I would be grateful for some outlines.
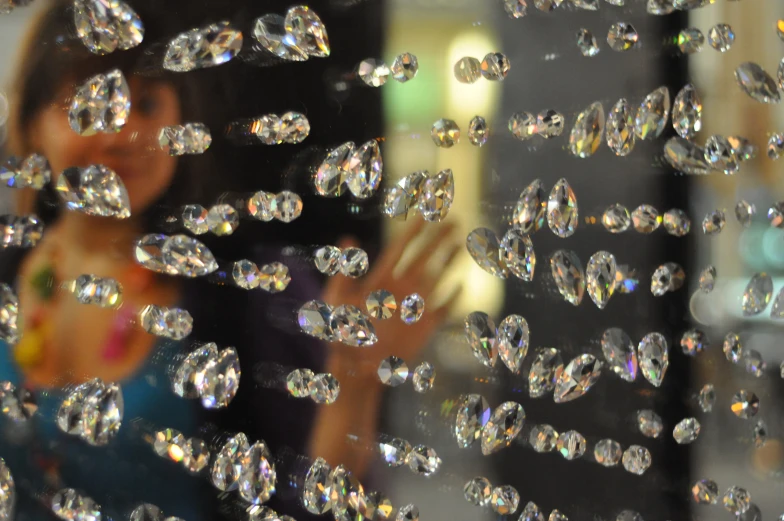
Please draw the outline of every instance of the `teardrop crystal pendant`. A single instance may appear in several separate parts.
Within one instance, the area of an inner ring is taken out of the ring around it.
[[[329,494],[329,476],[332,470],[328,463],[324,459],[319,457],[312,464],[307,471],[302,488],[302,504],[307,511],[313,514],[318,515],[324,514],[330,510],[331,506]]]
[[[581,303],[584,293],[586,285],[585,277],[581,263],[575,252],[568,250],[558,250],[552,254],[550,261],[551,272],[556,285],[560,293],[566,301],[576,306]]]
[[[525,412],[522,406],[516,402],[510,401],[499,405],[493,412],[489,420],[482,431],[481,440],[481,448],[483,455],[489,455],[502,449],[509,446],[521,431],[525,420]]]
[[[211,358],[204,366],[204,379],[198,387],[203,407],[211,409],[226,407],[237,393],[240,382],[241,370],[236,348],[228,347],[219,352],[217,358]]]
[[[563,359],[558,349],[552,348],[539,348],[530,369],[528,377],[529,394],[531,398],[539,398],[554,390],[558,375],[563,371]]]
[[[476,441],[480,439],[482,430],[489,420],[491,414],[491,410],[487,401],[484,397],[478,394],[469,394],[463,398],[457,410],[454,432],[459,447],[464,448],[468,448]]]
[[[95,54],[105,54],[113,52],[118,49],[125,50],[138,46],[142,42],[145,31],[141,20],[135,11],[126,3],[121,0],[75,0],[73,6],[74,24],[77,35],[88,50]]]
[[[547,205],[547,219],[548,225],[556,236],[563,238],[573,235],[579,222],[579,215],[576,197],[566,179],[562,178],[555,185],[550,193]]]
[[[605,124],[605,118],[603,106],[600,102],[594,102],[577,116],[575,123],[571,131],[569,139],[569,147],[572,154],[583,159],[589,157],[595,153],[600,145],[603,137]]]
[[[317,194],[326,197],[337,197],[343,194],[345,190],[345,182],[348,174],[349,166],[348,162],[355,149],[354,142],[346,142],[329,152],[327,156],[319,166],[313,178],[313,183]]]
[[[521,193],[516,204],[512,218],[512,224],[525,234],[531,234],[543,227],[545,222],[547,201],[545,197],[545,189],[541,180],[536,179],[527,186]]]
[[[0,283],[0,338],[10,345],[16,345],[20,337],[18,320],[19,312],[19,301],[17,296],[9,284]]]
[[[615,257],[611,253],[604,251],[599,251],[591,256],[586,269],[587,289],[589,295],[599,309],[604,309],[615,291],[617,266]]]
[[[175,394],[183,398],[190,399],[195,399],[199,397],[200,389],[205,379],[205,375],[208,364],[212,367],[217,360],[218,356],[217,344],[213,343],[208,343],[197,347],[190,353],[185,358],[176,369],[172,379],[172,389]]]
[[[667,122],[670,110],[670,97],[668,88],[663,86],[658,88],[646,96],[638,107],[635,118],[635,133],[638,138],[643,140],[650,139],[660,136],[666,127]]]
[[[348,172],[346,178],[347,185],[352,194],[359,199],[366,199],[373,195],[379,186],[381,182],[383,171],[383,161],[378,142],[373,139],[365,143],[352,153],[348,161]]]
[[[212,142],[212,138],[209,129],[202,123],[187,123],[183,125],[176,125],[162,128],[158,135],[158,142],[161,148],[171,156],[192,155],[203,154],[210,146]]]
[[[291,7],[287,12],[284,21],[284,25],[285,31],[293,37],[297,47],[305,52],[308,56],[313,57],[325,58],[329,56],[331,51],[326,28],[319,16],[313,10],[305,5]]]
[[[627,155],[633,150],[636,140],[634,130],[634,116],[631,107],[625,98],[621,98],[616,103],[611,110],[607,119],[606,130],[606,141],[608,146],[616,156],[622,157]]]
[[[202,243],[196,239],[186,235],[175,235],[166,239],[161,248],[161,260],[168,272],[187,277],[197,277],[206,275],[218,269],[218,265],[211,251]]]
[[[81,420],[80,437],[90,445],[101,446],[108,444],[117,434],[122,424],[124,409],[122,391],[119,385],[115,383],[108,383],[101,385],[95,384],[84,396],[84,400],[81,407]]]
[[[228,21],[221,21],[199,28],[195,28],[177,35],[168,44],[162,65],[164,69],[175,72],[187,72],[197,69],[218,66],[231,60],[240,52],[243,42],[243,36],[241,32],[233,28]]]
[[[779,103],[781,99],[776,83],[772,77],[760,66],[753,62],[745,62],[736,68],[735,73],[736,80],[742,91],[755,100],[762,103]]]
[[[110,133],[119,132],[127,122],[130,115],[131,103],[129,87],[122,72],[117,68],[104,74],[98,74],[88,79],[79,87],[74,95],[69,109],[68,118],[70,126],[76,133],[82,136],[90,136],[99,132]]]
[[[678,92],[674,100],[672,111],[672,124],[675,131],[683,138],[692,138],[700,131],[702,122],[702,104],[695,87],[691,84],[687,84]]]
[[[633,382],[636,378],[638,367],[638,362],[636,349],[631,339],[626,332],[619,328],[609,328],[602,333],[601,342],[601,346],[603,355],[608,364],[610,369],[624,380],[628,382]]]
[[[225,492],[228,491],[237,490],[240,476],[246,460],[245,456],[250,448],[246,434],[240,432],[227,440],[216,454],[213,463],[210,474],[211,482],[217,489]]]
[[[772,298],[773,290],[773,282],[771,276],[763,272],[754,274],[746,287],[742,297],[742,310],[744,316],[753,316],[762,313],[766,308]]]
[[[269,500],[276,490],[277,476],[271,453],[263,441],[256,441],[242,456],[243,462],[238,481],[239,494],[242,499],[252,504],[259,505]]]
[[[525,318],[519,315],[513,314],[503,319],[497,329],[495,342],[498,353],[502,361],[512,373],[518,373],[528,350],[530,333],[528,324]]]
[[[252,36],[257,43],[254,45],[254,49],[264,52],[270,53],[278,58],[288,61],[304,61],[308,59],[308,53],[298,45],[302,44],[307,44],[306,40],[298,41],[294,34],[293,34],[286,29],[286,20],[283,16],[276,14],[267,14],[255,20],[252,32]]]
[[[500,243],[496,235],[492,230],[485,228],[477,228],[468,234],[466,241],[466,248],[478,266],[491,275],[504,279],[508,277],[508,271],[500,257]]]
[[[590,354],[583,354],[578,356],[568,363],[560,373],[557,378],[553,395],[555,403],[564,403],[579,398],[589,391],[592,386],[597,382],[601,374],[602,363]]]
[[[494,321],[484,312],[477,311],[471,313],[466,317],[464,325],[465,334],[475,358],[486,367],[493,367],[496,362],[498,353],[496,345],[496,329]]]
[[[669,364],[668,344],[664,336],[659,333],[656,332],[645,335],[638,344],[638,352],[639,368],[646,380],[647,380],[656,387],[660,387]]]
[[[514,275],[522,280],[529,282],[533,280],[534,273],[536,262],[536,258],[532,242],[529,236],[523,234],[518,230],[514,228],[508,230],[501,242],[500,249],[500,257],[505,265]]]
[[[432,222],[441,222],[448,214],[454,199],[454,177],[451,169],[445,169],[434,176],[427,179],[424,185],[420,199],[419,208],[421,214],[425,221]]]
[[[74,167],[66,169],[59,177],[55,189],[68,209],[78,211],[92,216],[109,217],[125,219],[131,216],[130,203],[126,189],[119,176],[112,170],[102,165],[93,165],[86,168],[80,168]]]
[[[688,175],[705,175],[711,172],[711,168],[705,159],[704,150],[695,143],[677,136],[669,139],[664,146],[664,159],[673,169]]]

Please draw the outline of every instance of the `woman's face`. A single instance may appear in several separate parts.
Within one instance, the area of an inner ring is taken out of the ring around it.
[[[46,156],[52,168],[54,183],[64,169],[75,166],[80,167],[101,164],[115,171],[123,181],[129,196],[132,214],[142,212],[162,195],[171,183],[175,172],[177,159],[158,149],[157,144],[158,131],[163,127],[179,124],[181,120],[180,104],[174,87],[166,83],[130,78],[131,110],[127,123],[119,133],[106,134],[102,133],[87,137],[76,134],[69,126],[67,111],[61,104],[53,104],[41,111],[31,125],[29,138],[34,150]],[[68,87],[58,99],[66,99],[73,95],[74,87]]]

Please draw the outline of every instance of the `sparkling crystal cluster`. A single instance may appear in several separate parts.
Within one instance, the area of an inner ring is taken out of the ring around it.
[[[10,215],[4,215],[0,216],[0,242],[0,247],[5,248],[11,247],[22,248],[30,248],[36,246],[42,237],[44,229],[44,225],[35,214],[32,214],[20,216]]]
[[[96,54],[104,54],[111,53],[117,50],[127,50],[138,46],[143,40],[145,29],[139,16],[128,4],[121,0],[74,0],[73,7],[74,23],[77,35],[87,49]]]
[[[330,46],[326,28],[318,15],[309,7],[300,5],[289,8],[284,17],[277,14],[267,14],[255,20],[252,35],[256,43],[253,48],[287,61],[304,61],[311,57],[324,58],[330,56]]]
[[[371,87],[379,87],[385,84],[391,74],[392,78],[401,83],[404,83],[415,78],[418,72],[419,65],[417,57],[410,53],[404,53],[397,56],[390,67],[383,60],[372,58],[368,58],[363,60],[357,65],[356,70],[357,75],[364,84]]]
[[[117,434],[122,424],[124,408],[123,394],[119,384],[113,383],[104,383],[100,378],[95,378],[72,389],[62,402],[56,416],[56,423],[59,429],[64,433],[79,437],[90,445],[101,446],[107,445]]]
[[[186,123],[184,124],[165,127],[161,129],[158,135],[158,141],[160,148],[171,156],[194,155],[203,154],[210,146],[212,142],[212,138],[209,129],[202,123]]]
[[[249,260],[241,260],[233,263],[231,275],[234,282],[238,287],[248,290],[257,289],[261,289],[270,293],[277,293],[285,290],[290,282],[291,278],[288,267],[280,262],[275,262],[259,266]]]
[[[739,517],[753,509],[759,510],[751,500],[751,494],[744,488],[734,485],[728,488],[724,494],[720,496],[717,482],[710,479],[701,479],[694,483],[691,490],[694,502],[698,504],[715,505],[721,504],[727,511],[734,515]]]
[[[682,287],[685,281],[685,272],[679,264],[672,262],[668,262],[658,267],[654,272],[651,279],[651,293],[655,296],[662,296],[670,292],[676,291]]]
[[[519,373],[523,361],[528,351],[530,332],[526,319],[519,315],[513,314],[508,316],[496,327],[492,319],[485,312],[477,311],[467,315],[464,324],[465,335],[475,358],[486,367],[494,367],[499,356],[506,367],[513,373]]]
[[[152,335],[169,338],[176,340],[180,340],[186,337],[192,332],[193,324],[193,319],[190,313],[185,309],[153,305],[146,305],[139,313],[139,321],[143,329]]]
[[[231,60],[240,52],[243,42],[243,36],[241,32],[233,28],[228,21],[221,21],[202,27],[191,29],[176,36],[168,43],[162,64],[163,69],[174,72],[187,72],[198,69],[218,66]]]
[[[489,139],[490,131],[487,121],[484,117],[477,115],[470,120],[467,134],[470,143],[475,146],[481,147],[485,145]]]
[[[79,303],[94,305],[104,308],[117,308],[123,303],[122,296],[123,292],[122,285],[115,279],[107,277],[99,277],[89,274],[82,274],[74,280],[66,284],[67,289],[73,294]]]
[[[0,384],[0,411],[9,419],[15,422],[24,422],[31,418],[38,411],[38,406],[32,393],[23,387],[18,387],[8,381],[2,381]]]
[[[8,520],[12,519],[16,500],[16,492],[14,480],[11,473],[4,460],[0,457],[0,519]]]
[[[277,475],[272,453],[264,441],[258,441],[251,444],[245,434],[240,432],[224,442],[220,449],[215,455],[210,472],[211,482],[219,490],[223,492],[237,491],[242,500],[253,505],[260,505],[268,501],[276,491]]]
[[[0,183],[8,187],[15,188],[31,188],[37,190],[41,190],[44,186],[50,182],[52,173],[48,160],[42,155],[34,152],[22,160],[13,156],[8,158],[4,164],[0,167]]]
[[[338,341],[354,347],[366,347],[375,344],[378,339],[376,335],[375,328],[371,322],[370,317],[362,312],[359,308],[351,305],[342,305],[333,309],[328,305],[320,301],[315,300],[305,303],[298,311],[298,323],[302,331],[307,334],[328,341]]]
[[[353,142],[346,142],[329,152],[317,169],[313,177],[313,184],[317,194],[326,197],[337,197],[341,195],[348,189],[355,198],[366,199],[372,196],[380,186],[383,173],[383,160],[378,142],[374,140],[369,140],[357,148]]]
[[[254,193],[247,201],[245,205],[245,210],[249,216],[257,220],[268,222],[274,219],[286,223],[292,222],[301,216],[303,209],[303,202],[300,196],[292,191],[284,190],[277,194],[261,191]]]
[[[540,112],[535,116],[528,112],[516,112],[508,119],[508,128],[510,133],[517,139],[521,141],[526,141],[536,136],[548,139],[559,136],[563,133],[565,121],[564,116],[559,112],[552,109],[547,109]]]
[[[402,178],[393,187],[387,188],[382,205],[382,213],[391,218],[407,219],[410,213],[419,212],[423,219],[428,222],[440,222],[446,218],[452,206],[454,198],[454,177],[451,169],[444,169],[433,176],[426,170],[414,172]]]
[[[333,404],[337,399],[340,392],[340,384],[336,377],[330,373],[323,373],[315,374],[309,369],[295,369],[286,376],[285,384],[286,388],[290,395],[296,398],[309,398],[319,404]]]
[[[477,58],[471,57],[463,57],[456,62],[453,68],[455,78],[461,83],[470,84],[474,83],[481,78],[491,81],[503,81],[508,74],[511,67],[510,61],[504,54],[497,52],[491,52],[486,55],[481,62]]]
[[[134,257],[136,262],[149,270],[170,275],[178,275],[192,278],[207,275],[218,269],[218,265],[211,251],[202,243],[196,239],[185,235],[178,235],[168,236],[161,234],[148,234],[137,240],[134,247]]]
[[[102,165],[92,165],[85,168],[73,167],[65,169],[57,180],[55,190],[59,195],[67,209],[99,217],[110,217],[120,219],[125,219],[131,216],[130,203],[127,191],[120,177],[112,170]]]
[[[367,272],[369,268],[369,261],[367,253],[360,248],[352,247],[341,249],[335,246],[327,245],[319,248],[314,252],[313,261],[317,270],[323,274],[329,276],[333,276],[339,273],[351,278],[358,278],[364,276]]]
[[[197,474],[203,470],[207,465],[210,459],[210,451],[205,441],[198,438],[187,438],[180,432],[174,429],[168,428],[155,432],[149,440],[153,450],[158,456],[182,465],[190,474]]]
[[[280,116],[273,114],[266,114],[255,119],[250,123],[249,130],[261,144],[269,145],[288,144],[297,144],[302,142],[308,137],[311,128],[307,116],[298,112],[290,111]]]
[[[239,358],[236,349],[232,347],[227,347],[219,351],[216,343],[208,343],[199,346],[191,352],[177,365],[172,378],[172,388],[175,394],[185,399],[200,399],[204,408],[213,409],[226,407],[236,395],[239,387],[241,374]]]
[[[0,283],[0,338],[10,346],[14,346],[19,341],[21,334],[19,320],[19,299],[11,286],[4,283]]]
[[[51,498],[49,506],[56,517],[64,521],[85,520],[101,521],[102,517],[101,506],[95,502],[92,498],[83,495],[71,488],[64,488],[56,492]]]
[[[493,486],[488,479],[480,476],[473,478],[466,483],[463,490],[465,499],[470,503],[477,506],[490,506],[494,512],[503,515],[509,515],[513,514],[517,511],[520,499],[519,492],[512,485]]]
[[[69,123],[73,131],[82,136],[90,136],[100,132],[105,133],[115,133],[120,131],[127,122],[130,115],[131,103],[129,87],[123,74],[119,69],[114,69],[104,74],[98,74],[90,78],[78,87],[72,99],[68,115]]]

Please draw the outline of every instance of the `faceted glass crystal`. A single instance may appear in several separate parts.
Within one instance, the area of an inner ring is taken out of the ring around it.
[[[770,136],[768,141],[766,154],[771,160],[775,160],[779,159],[784,152],[784,134],[780,133],[775,133]]]
[[[499,405],[493,412],[489,420],[482,430],[481,439],[481,450],[484,455],[488,455],[509,446],[521,431],[525,420],[525,412],[522,406],[515,402],[510,401]]]
[[[436,374],[435,369],[429,362],[423,362],[414,369],[412,380],[414,390],[419,393],[424,393],[428,391],[432,388]]]
[[[12,346],[18,343],[20,336],[19,325],[18,321],[19,315],[19,300],[12,288],[8,284],[0,283],[0,338]]]
[[[251,196],[248,200],[246,206],[249,216],[260,221],[269,222],[274,218],[273,207],[276,199],[275,195],[264,191],[258,191]]]
[[[557,403],[562,403],[570,401],[580,397],[587,393],[590,389],[598,380],[601,374],[601,362],[592,355],[588,354],[583,354],[576,357],[568,363],[557,377],[556,384],[554,390],[554,401]]]
[[[626,51],[632,48],[637,42],[639,37],[637,31],[630,23],[622,22],[618,22],[611,25],[607,37],[607,42],[611,49],[615,51]]]
[[[672,115],[672,124],[675,131],[683,138],[692,138],[701,130],[702,122],[702,103],[694,85],[690,84],[686,84],[677,94],[673,102]]]
[[[366,308],[370,316],[379,320],[391,318],[397,309],[397,304],[393,294],[386,290],[380,289],[370,293],[366,299]]]
[[[552,426],[545,424],[540,424],[533,427],[529,435],[529,442],[535,451],[540,453],[553,451],[556,447],[556,444],[559,434]]]
[[[366,274],[369,267],[369,262],[367,253],[362,249],[354,247],[350,247],[342,250],[339,260],[339,269],[342,274],[348,277],[354,278],[358,278]]]
[[[509,484],[493,488],[490,500],[490,505],[494,512],[503,515],[512,514],[516,512],[520,501],[520,496],[517,490]]]
[[[239,494],[241,498],[252,504],[261,504],[267,501],[275,492],[277,479],[275,467],[271,462],[271,454],[264,441],[258,441],[249,447],[242,456],[242,466],[238,481]]]
[[[698,421],[694,418],[685,418],[678,423],[674,428],[673,433],[673,437],[678,444],[688,444],[694,442],[699,435],[701,427]]]
[[[661,223],[661,218],[657,210],[650,205],[644,204],[636,208],[632,213],[632,219],[635,229],[638,233],[649,234],[658,229]]]
[[[73,131],[82,136],[90,136],[99,132],[112,133],[117,133],[124,127],[130,114],[131,105],[130,90],[123,74],[119,69],[114,69],[104,74],[99,74],[88,79],[78,88],[72,99],[68,115],[69,123]]]
[[[718,501],[718,485],[713,480],[707,479],[703,479],[696,482],[692,487],[692,496],[695,502],[699,504],[716,504]]]
[[[331,508],[330,500],[329,477],[332,469],[323,458],[316,458],[306,473],[302,489],[302,504],[307,511],[318,516],[325,513]]]
[[[178,462],[184,458],[186,438],[180,432],[174,429],[165,429],[155,433],[153,440],[153,450],[160,456]]]
[[[559,237],[564,238],[573,235],[579,222],[579,213],[576,196],[565,178],[561,178],[554,186],[550,193],[547,204],[547,221],[551,231]]]
[[[498,354],[503,362],[512,373],[518,373],[522,364],[524,358],[527,353],[529,344],[529,329],[527,321],[521,316],[512,314],[506,317],[498,326],[495,343]]]
[[[195,28],[178,35],[169,42],[163,61],[163,69],[175,72],[186,72],[201,68],[214,67],[230,61],[240,52],[243,42],[243,36],[241,32],[231,27],[229,21],[222,21],[199,28]]]
[[[287,224],[300,217],[303,209],[303,202],[299,195],[285,189],[276,195],[273,205],[273,214],[276,219]]]
[[[489,137],[489,127],[485,118],[479,116],[475,116],[469,121],[468,134],[468,138],[472,145],[478,146],[480,147],[486,144]]]
[[[74,167],[66,169],[58,178],[55,190],[68,209],[94,216],[124,219],[131,217],[130,202],[126,188],[120,177],[112,170],[102,165],[93,165],[86,168],[80,168]]]
[[[755,100],[762,103],[779,103],[781,99],[776,82],[764,69],[754,62],[745,62],[736,68],[735,73],[735,78],[742,91]]]
[[[220,204],[211,207],[207,214],[206,222],[210,231],[216,235],[221,236],[231,235],[239,225],[239,217],[235,209],[230,204]]]
[[[287,20],[282,16],[275,14],[267,14],[255,20],[252,33],[253,37],[263,50],[283,60],[290,61],[303,61],[308,59],[308,53],[298,45],[308,45],[316,42],[310,38],[297,38],[293,32],[287,29]],[[297,30],[307,29],[307,21],[303,20],[297,23]],[[295,20],[289,20],[292,30]]]
[[[326,28],[318,15],[313,10],[306,6],[293,6],[287,12],[284,21],[285,32],[292,37],[296,43],[296,47],[304,52],[311,57],[319,57],[324,58],[329,56],[331,51]]]
[[[725,509],[736,516],[740,516],[749,510],[751,503],[751,496],[746,489],[736,486],[731,486],[724,494],[722,498],[722,504]]]
[[[380,381],[384,384],[392,387],[396,387],[404,383],[408,379],[409,371],[407,364],[401,359],[395,356],[389,356],[381,361],[377,371]]]
[[[519,521],[545,521],[544,516],[539,507],[534,503],[529,501],[524,508],[520,516]]]
[[[248,260],[234,261],[232,272],[232,278],[235,284],[239,287],[247,290],[258,288],[260,283],[260,273],[256,264]]]
[[[238,483],[245,461],[245,456],[250,448],[246,435],[242,433],[238,433],[226,441],[216,455],[211,471],[211,480],[213,485],[221,491],[229,491],[238,489]]]
[[[340,266],[341,250],[334,246],[327,245],[319,248],[314,252],[314,263],[318,271],[329,276],[336,275],[340,270]]]
[[[207,209],[200,205],[187,205],[183,207],[181,216],[182,216],[183,225],[187,230],[196,235],[205,234],[209,229],[207,223]]]
[[[507,270],[500,258],[500,244],[498,238],[492,230],[485,228],[477,228],[468,234],[466,241],[466,248],[478,266],[488,273],[500,278],[507,278],[508,274]]]
[[[600,464],[606,467],[610,467],[618,465],[621,461],[622,455],[622,450],[621,446],[617,441],[610,439],[602,439],[594,446],[594,459]]]
[[[728,332],[724,339],[722,348],[726,358],[732,363],[738,363],[741,359],[744,353],[744,350],[739,335],[733,332]]]
[[[162,128],[158,135],[158,141],[160,148],[171,156],[194,155],[203,154],[210,146],[212,142],[211,134],[207,126],[202,123],[187,123],[185,124],[166,127]]]
[[[739,161],[733,150],[732,146],[724,136],[716,135],[712,135],[706,141],[704,147],[705,161],[714,169],[719,170],[729,175],[737,172],[739,167]]]
[[[610,253],[603,250],[592,255],[587,265],[586,272],[587,291],[589,295],[599,309],[604,309],[614,293],[616,285],[616,276],[617,266],[615,257]]]
[[[491,410],[486,399],[480,395],[476,394],[469,394],[463,398],[457,410],[454,433],[460,448],[468,448],[476,441],[480,439],[482,429],[489,419],[491,414]]]
[[[767,273],[755,273],[747,285],[742,297],[742,310],[744,316],[753,316],[762,313],[766,308],[772,298],[773,290],[773,284],[772,279]]]
[[[217,358],[212,358],[205,364],[203,381],[199,389],[202,405],[206,408],[222,408],[227,406],[235,396],[239,387],[241,374],[240,365],[236,348],[228,347],[219,352]]]
[[[330,322],[332,328],[338,340],[344,344],[356,347],[364,347],[372,345],[376,343],[378,339],[376,335],[375,328],[368,317],[362,313],[360,309],[351,305],[342,305],[333,310]]]
[[[310,381],[308,385],[311,399],[315,402],[321,404],[332,404],[339,398],[340,388],[339,382],[335,376],[329,373],[321,373],[314,376]]]
[[[403,322],[410,325],[419,321],[424,312],[425,303],[423,298],[418,293],[414,293],[407,296],[401,301],[400,312],[400,317]]]
[[[459,142],[460,138],[460,129],[456,122],[450,119],[443,118],[436,121],[431,128],[430,136],[436,146],[444,148],[450,148]]]
[[[101,446],[108,444],[117,434],[121,426],[124,412],[124,404],[121,387],[113,382],[98,386],[94,385],[84,396],[84,400],[82,405],[80,437],[90,445]]]
[[[464,325],[465,334],[475,358],[487,367],[494,367],[498,355],[496,337],[496,327],[494,321],[484,312],[477,311],[471,313],[466,317]]]
[[[573,251],[567,250],[557,250],[552,256],[550,260],[551,273],[558,289],[560,293],[566,301],[576,306],[581,303],[584,293],[586,285],[585,276],[579,259]]]
[[[666,86],[662,86],[647,95],[638,107],[635,117],[635,133],[638,138],[643,140],[656,138],[660,136],[666,127],[670,110],[670,96],[669,91]]]
[[[382,457],[390,467],[398,467],[404,464],[407,456],[411,449],[411,445],[406,440],[398,438],[393,438],[386,441],[379,443],[379,451]]]
[[[406,463],[414,473],[427,477],[432,475],[438,471],[442,462],[441,458],[437,454],[435,450],[424,445],[416,445],[411,449],[406,458]]]
[[[637,445],[630,445],[624,452],[622,458],[623,467],[629,472],[634,474],[641,475],[645,473],[652,463],[651,454],[647,448]]]
[[[359,199],[366,199],[374,194],[381,182],[383,169],[383,161],[377,140],[372,140],[365,143],[352,153],[348,160],[346,182],[347,186],[352,194]]]
[[[476,57],[464,57],[457,61],[454,67],[454,75],[457,80],[462,83],[469,84],[475,83],[481,76],[481,63]]]
[[[587,158],[594,154],[598,149],[600,145],[604,134],[605,124],[605,118],[603,106],[600,102],[594,102],[579,114],[576,119],[569,136],[569,144],[570,152],[575,156],[581,158]]]
[[[476,506],[488,506],[490,503],[492,492],[492,485],[488,479],[480,476],[473,478],[466,483],[463,490],[466,501]]]
[[[668,140],[664,147],[664,159],[674,170],[690,175],[704,175],[710,173],[710,167],[705,160],[704,154],[704,150],[696,144],[681,137],[673,137]]]
[[[713,384],[705,384],[700,391],[698,395],[697,400],[699,406],[702,412],[706,413],[711,412],[715,403],[716,396]]]
[[[630,106],[625,98],[620,98],[609,112],[606,125],[606,140],[608,147],[612,150],[615,155],[620,157],[627,156],[633,149],[636,141],[636,137],[634,131],[634,115]]]
[[[564,116],[560,113],[551,109],[540,112],[541,113],[537,114],[536,129],[537,134],[547,139],[559,136],[562,134],[564,128],[565,120]]]
[[[680,342],[683,353],[689,356],[694,356],[705,350],[709,344],[707,336],[703,331],[694,328],[686,331],[683,335]]]
[[[677,45],[682,54],[693,54],[701,51],[705,41],[705,38],[702,32],[698,28],[690,27],[680,31],[677,38]]]
[[[390,72],[389,66],[382,60],[371,58],[367,58],[359,63],[357,70],[357,73],[360,79],[367,85],[373,87],[379,87],[385,84],[389,78]]]
[[[309,386],[311,381],[315,375],[310,369],[295,369],[286,376],[285,384],[286,388],[290,395],[296,398],[302,398],[310,396]]]
[[[603,334],[601,338],[601,345],[603,354],[612,371],[626,381],[633,382],[636,377],[638,366],[637,356],[634,344],[629,336],[621,328],[608,328]]]
[[[161,248],[161,258],[164,265],[179,275],[187,277],[197,277],[206,275],[216,270],[218,265],[211,251],[201,242],[191,237],[184,235],[175,235],[166,239]]]
[[[669,364],[668,344],[664,336],[659,333],[653,332],[648,334],[643,337],[638,345],[638,358],[641,371],[644,377],[652,384],[656,387],[660,387]]]
[[[483,59],[480,65],[480,71],[482,76],[486,79],[492,81],[502,81],[506,78],[511,66],[509,59],[504,54],[497,52],[493,52],[487,54]]]
[[[346,142],[332,150],[323,161],[314,175],[313,181],[316,192],[320,195],[327,197],[336,197],[342,195],[345,189],[345,183],[349,166],[348,161],[354,151],[355,147],[354,142]]]
[[[424,220],[430,222],[440,222],[447,217],[453,203],[455,186],[453,174],[451,169],[446,169],[441,171],[437,174],[426,179],[419,198],[419,210]]]
[[[532,365],[528,376],[529,394],[532,398],[538,398],[554,390],[558,376],[563,370],[563,361],[560,352],[554,348],[540,348],[537,353]]]
[[[753,392],[742,389],[733,396],[730,409],[738,417],[744,419],[749,419],[756,415],[759,410],[759,399]]]
[[[722,23],[712,26],[708,33],[708,41],[712,48],[722,53],[728,51],[731,47],[735,39],[735,35],[730,25]]]
[[[142,42],[145,31],[141,20],[134,10],[127,4],[120,0],[76,0],[73,9],[74,23],[77,35],[88,50],[95,54],[104,54],[113,52],[118,49],[125,50],[138,46]]]
[[[315,300],[304,303],[297,313],[297,320],[301,330],[305,333],[320,339],[330,341],[334,340],[334,333],[331,326],[332,307],[320,301]]]
[[[670,209],[662,216],[662,223],[666,231],[671,235],[679,237],[682,237],[688,234],[691,228],[691,221],[687,214],[683,210],[677,209]]]
[[[653,411],[649,409],[638,410],[636,415],[638,430],[645,436],[651,438],[658,438],[663,430],[663,422],[661,417]]]
[[[514,275],[522,280],[529,282],[533,280],[536,258],[531,239],[515,228],[511,228],[505,235],[501,242],[500,249],[500,255],[505,265]]]
[[[536,179],[527,186],[521,193],[515,207],[512,221],[514,226],[520,229],[523,234],[529,234],[534,232],[544,226],[546,214],[547,203],[544,186],[540,179]]]
[[[596,56],[600,51],[597,40],[596,39],[590,30],[583,28],[579,28],[576,34],[576,40],[577,46],[583,56],[588,57]]]
[[[654,296],[662,296],[667,293],[678,290],[683,286],[685,279],[685,273],[682,267],[676,263],[666,263],[657,268],[654,272],[651,279],[651,291]]]
[[[173,377],[173,389],[174,393],[181,397],[191,399],[199,397],[199,391],[205,384],[207,365],[212,361],[217,359],[218,355],[217,346],[213,343],[209,343],[198,347],[187,356],[180,364]]]
[[[526,0],[504,0],[503,4],[505,10],[509,17],[515,19],[524,17],[527,13],[527,5]]]
[[[536,123],[536,117],[532,114],[528,112],[517,112],[512,114],[508,121],[508,129],[513,136],[519,140],[524,141],[529,139],[536,135],[537,128]]]
[[[418,60],[412,53],[404,53],[397,56],[392,63],[391,69],[392,77],[397,81],[403,83],[415,78],[418,71]]]
[[[263,265],[259,267],[260,279],[259,286],[262,290],[272,293],[284,291],[287,287],[291,280],[290,274],[287,266],[279,262],[272,263]]]
[[[586,450],[586,440],[579,432],[572,430],[563,432],[559,435],[556,446],[557,451],[567,460],[571,460],[579,458],[583,456]]]

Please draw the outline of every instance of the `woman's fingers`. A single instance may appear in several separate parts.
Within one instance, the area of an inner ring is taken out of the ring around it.
[[[375,264],[366,283],[370,286],[376,286],[382,280],[390,275],[399,261],[408,245],[419,235],[423,228],[425,223],[422,219],[416,219],[414,223],[407,228],[399,237],[392,241],[383,249],[381,255]]]

